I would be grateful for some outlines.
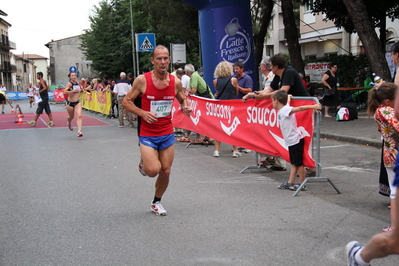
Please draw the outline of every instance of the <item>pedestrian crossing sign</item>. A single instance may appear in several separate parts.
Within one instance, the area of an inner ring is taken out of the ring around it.
[[[141,52],[152,51],[154,50],[156,45],[155,40],[155,34],[153,33],[139,33],[141,34],[136,34],[136,47],[137,51]]]

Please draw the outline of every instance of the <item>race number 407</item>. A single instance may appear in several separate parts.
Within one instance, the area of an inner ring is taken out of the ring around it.
[[[172,108],[173,100],[163,100],[161,101],[151,101],[151,106],[150,110],[151,112],[156,114],[158,118],[159,117],[163,117],[168,116],[171,112]]]

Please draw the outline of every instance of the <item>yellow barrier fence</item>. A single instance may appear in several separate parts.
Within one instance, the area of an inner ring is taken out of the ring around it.
[[[87,93],[81,94],[80,99],[83,108],[93,111],[108,115],[110,113],[111,103],[111,92],[92,91],[91,93]]]

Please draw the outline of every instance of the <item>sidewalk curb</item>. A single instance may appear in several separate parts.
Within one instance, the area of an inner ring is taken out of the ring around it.
[[[369,146],[377,148],[381,148],[382,146],[382,141],[373,139],[360,137],[356,137],[341,135],[320,132],[320,138],[330,139],[339,141],[346,142],[353,144]]]

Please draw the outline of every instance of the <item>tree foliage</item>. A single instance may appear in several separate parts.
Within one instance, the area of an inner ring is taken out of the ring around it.
[[[152,30],[157,33],[157,44],[161,44],[167,47],[172,43],[186,43],[186,63],[191,63],[197,68],[201,66],[199,52],[199,34],[198,11],[193,8],[181,0],[178,1],[174,0],[142,0],[145,9],[148,15],[148,22]]]
[[[380,28],[380,39],[383,48],[385,43],[386,37],[386,17],[392,20],[399,18],[399,1],[395,0],[386,0],[382,1],[368,0],[363,0],[367,10],[368,17],[362,18],[362,20],[368,20],[372,22],[374,28]],[[317,13],[321,12],[326,14],[326,20],[332,20],[336,26],[340,28],[344,28],[347,32],[351,33],[355,33],[356,29],[353,21],[349,15],[347,9],[342,0],[315,0],[313,7],[313,13]]]
[[[255,0],[251,1],[251,5],[252,23],[254,43],[255,55],[255,61],[256,67],[261,62],[263,53],[263,49],[266,35],[267,35],[267,30],[271,20],[272,20],[272,16],[274,4],[274,0]]]
[[[93,15],[89,17],[91,25],[81,37],[82,43],[81,48],[88,59],[93,61],[92,68],[102,76],[107,75],[116,79],[121,71],[129,72],[133,72],[132,38],[130,10],[130,3],[132,3],[134,33],[155,33],[156,37],[156,44],[161,44],[169,47],[171,43],[186,43],[187,47],[187,61],[199,67],[200,63],[199,56],[198,12],[182,1],[166,0],[154,0],[150,1],[144,0],[103,0],[93,10]],[[139,52],[138,56],[140,72],[150,70],[152,66],[149,59],[151,52]]]
[[[110,76],[117,77],[121,71],[130,71],[132,67],[131,45],[130,30],[130,21],[126,15],[126,12],[121,11],[129,7],[125,5],[127,1],[115,1],[111,3],[103,1],[98,4],[100,5],[94,7],[94,15],[89,17],[91,24],[91,28],[85,31],[85,32],[81,37],[82,43],[81,48],[88,59],[93,60],[92,67],[94,70],[102,75],[106,74]]]

